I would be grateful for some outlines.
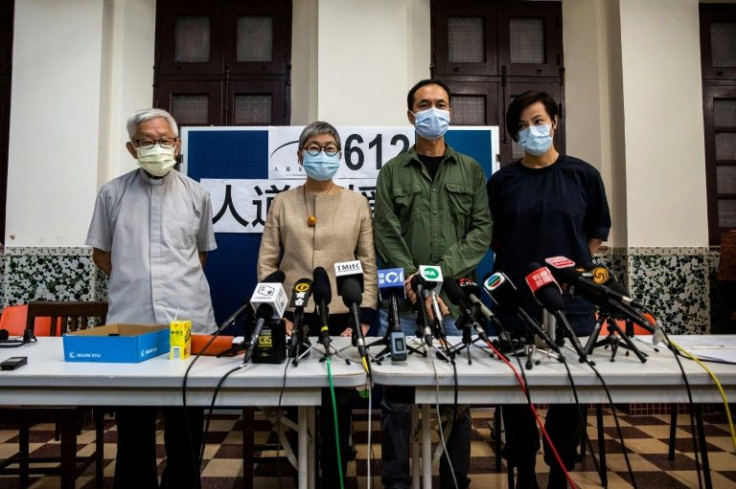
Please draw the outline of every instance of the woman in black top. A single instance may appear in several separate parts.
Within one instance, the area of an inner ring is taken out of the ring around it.
[[[529,263],[543,263],[546,258],[560,255],[568,257],[580,266],[590,267],[594,256],[602,242],[607,239],[610,226],[610,217],[604,188],[599,172],[585,161],[557,152],[552,138],[559,122],[559,106],[547,93],[530,91],[519,95],[508,107],[506,121],[507,130],[524,151],[523,158],[502,168],[489,179],[487,186],[494,227],[491,246],[495,254],[494,270],[505,273],[517,287],[522,297],[522,306],[540,321],[543,313],[524,281]],[[506,433],[506,457],[518,468],[517,489],[537,488],[535,469],[535,455],[539,445],[539,435],[532,415],[528,407],[503,410]],[[581,420],[576,406],[552,405],[548,412],[545,426],[568,470],[573,469],[582,433]],[[589,335],[594,326],[593,306],[583,299],[566,297],[566,314],[574,330],[580,335]],[[563,488],[567,486],[564,475],[545,443],[545,460],[550,467],[549,488]],[[523,331],[523,326],[511,311],[504,311],[501,303],[497,312],[505,328],[514,331]]]

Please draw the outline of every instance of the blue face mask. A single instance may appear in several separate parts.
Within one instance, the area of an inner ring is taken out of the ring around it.
[[[547,124],[545,125],[531,126],[519,132],[518,137],[518,141],[520,145],[525,152],[535,156],[540,156],[546,153],[552,145],[553,141],[551,134],[551,124]]]
[[[414,114],[415,118],[415,128],[417,133],[422,137],[428,140],[436,140],[444,136],[449,126],[450,119],[450,115],[449,111],[432,107],[432,108],[421,111]]]
[[[333,178],[339,168],[340,162],[340,153],[331,156],[327,155],[323,150],[316,155],[312,155],[305,151],[303,153],[303,167],[308,177],[318,181],[327,181]]]

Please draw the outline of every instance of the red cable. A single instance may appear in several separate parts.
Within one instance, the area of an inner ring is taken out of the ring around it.
[[[572,479],[560,457],[546,430],[536,409],[530,398],[527,387],[522,377],[510,361],[492,345],[491,341],[486,341],[488,346],[512,371],[529,401],[529,406],[534,416],[536,421],[549,445],[558,463],[571,487],[578,488],[578,487]]]

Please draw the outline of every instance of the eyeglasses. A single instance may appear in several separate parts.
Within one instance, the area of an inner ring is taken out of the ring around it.
[[[160,138],[162,139],[154,140],[142,139],[134,140],[137,146],[143,149],[151,149],[157,143],[163,148],[173,148],[178,140],[178,138]]]
[[[329,156],[334,156],[340,151],[336,144],[331,143],[324,146],[320,146],[316,144],[312,144],[302,150],[302,153],[306,152],[312,156],[317,156],[320,152],[324,150],[325,154]]]

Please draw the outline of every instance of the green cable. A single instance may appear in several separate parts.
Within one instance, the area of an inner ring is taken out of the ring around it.
[[[335,434],[336,448],[339,475],[340,479],[340,489],[344,489],[344,479],[341,459],[340,442],[338,428],[336,399],[333,380],[331,370],[331,364],[329,355],[326,359],[328,379],[332,403],[334,427]]]

